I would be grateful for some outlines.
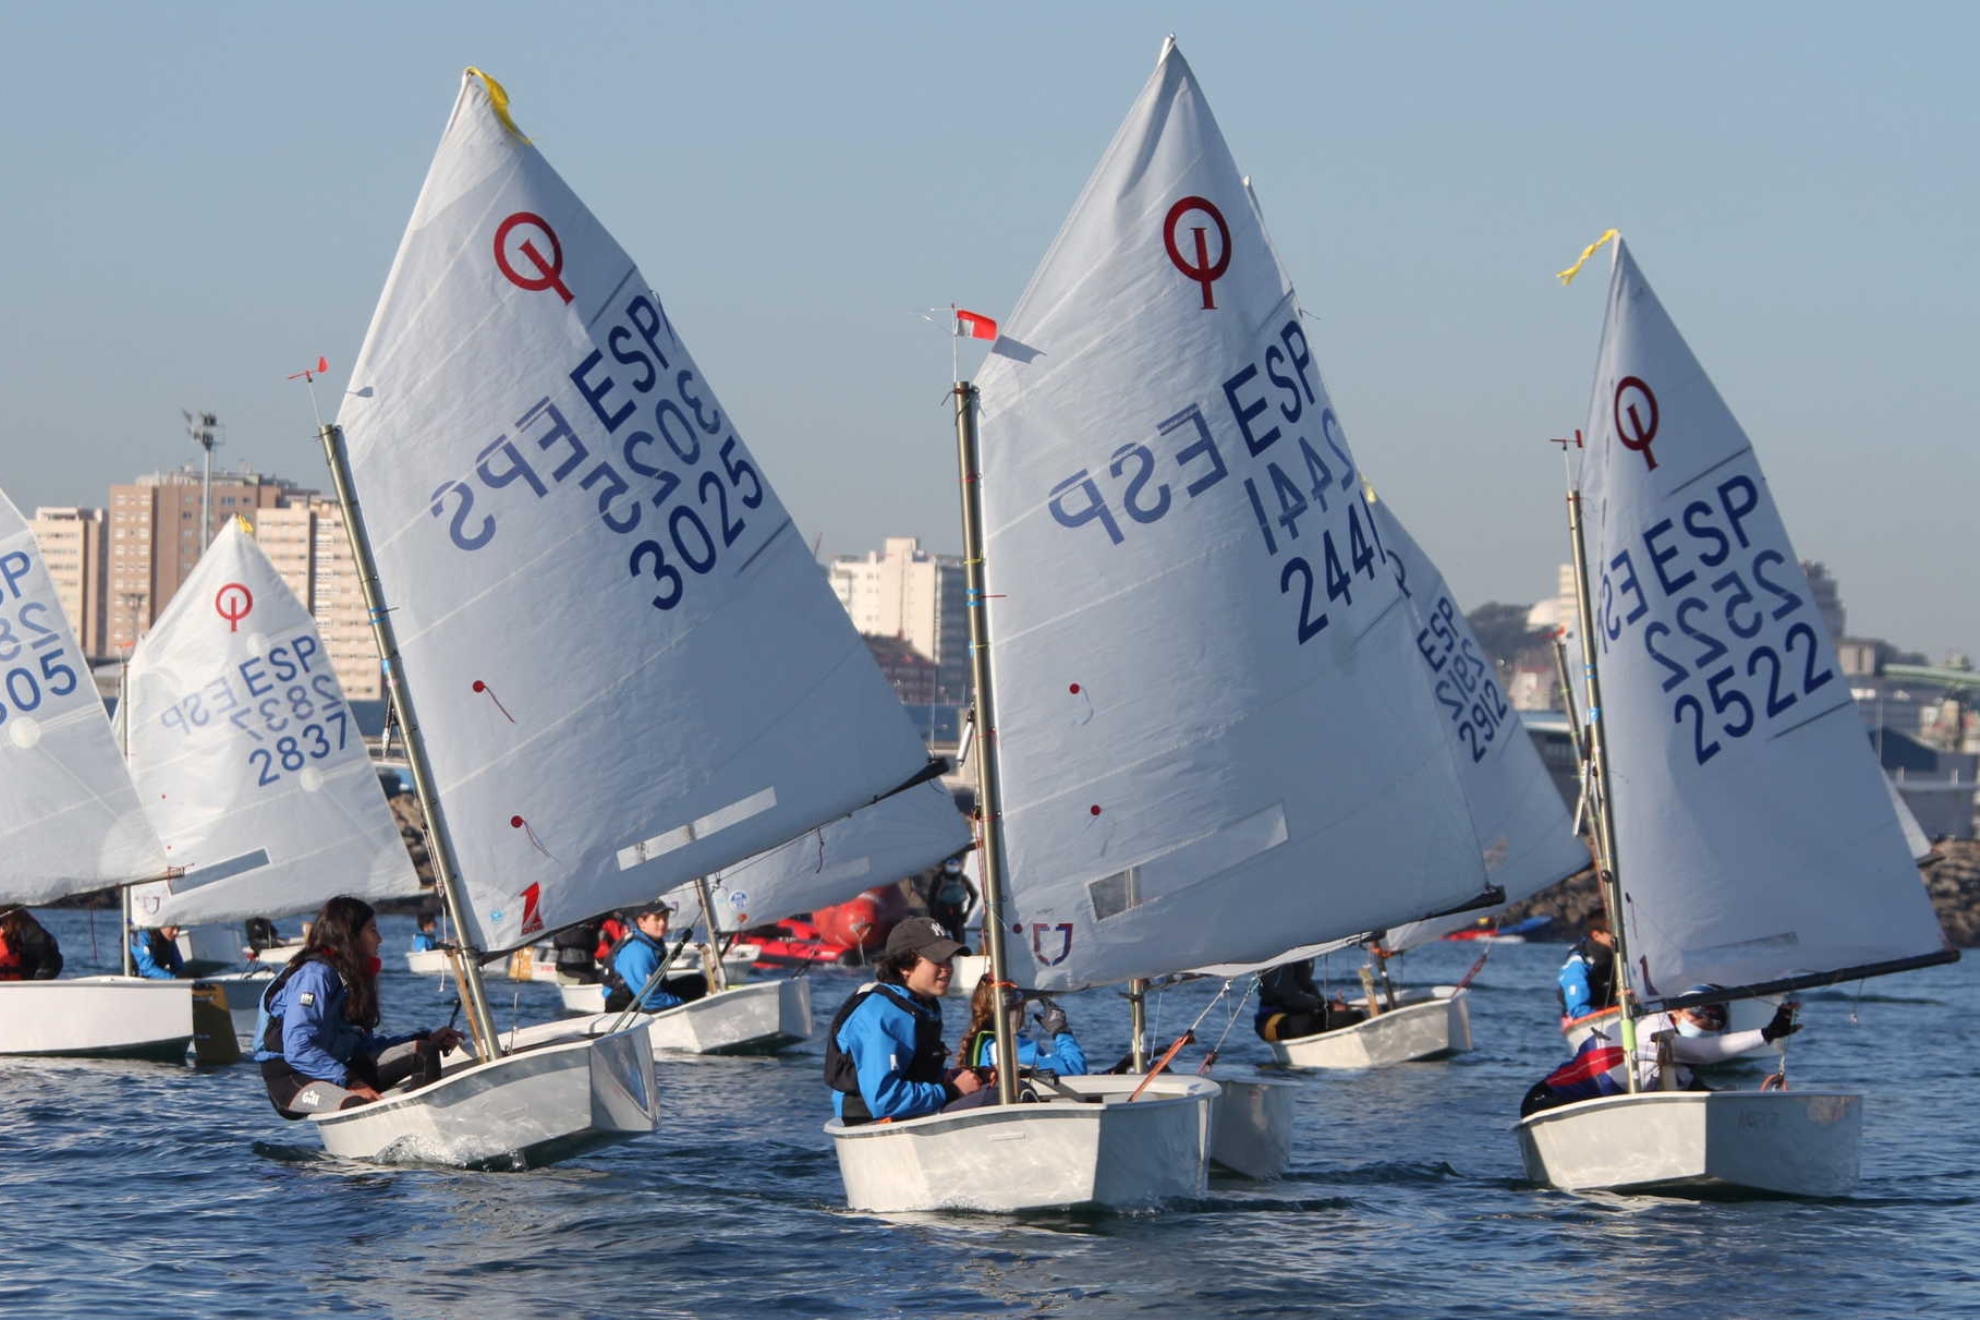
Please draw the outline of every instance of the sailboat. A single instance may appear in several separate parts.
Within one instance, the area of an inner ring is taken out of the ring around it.
[[[1510,905],[1587,869],[1590,859],[1538,754],[1496,680],[1490,662],[1436,566],[1401,523],[1389,502],[1367,491],[1369,517],[1376,520],[1411,621],[1419,670],[1440,710],[1449,754],[1458,772],[1486,872]],[[1390,976],[1389,961],[1412,948],[1467,926],[1477,914],[1465,913],[1405,925],[1361,941],[1372,955],[1362,1002],[1368,1015],[1363,1021],[1318,1034],[1268,1043],[1276,1060],[1291,1067],[1364,1068],[1447,1057],[1472,1048],[1469,993],[1463,985],[1398,990]]]
[[[639,270],[517,126],[500,83],[468,69],[333,424],[320,430],[431,839],[437,883],[464,954],[463,981],[477,1054],[425,1090],[311,1120],[333,1153],[378,1158],[403,1148],[450,1162],[541,1161],[652,1130],[656,1105],[648,1033],[637,1029],[508,1052],[494,1022],[477,964],[768,849],[895,790],[927,771],[926,752],[758,465]]]
[[[313,911],[335,893],[377,900],[418,896],[422,889],[314,620],[239,518],[224,525],[130,659],[119,713],[125,732],[127,764],[150,823],[182,878],[133,887],[128,904],[133,920],[150,927],[242,922],[248,917]],[[266,974],[213,977],[234,1013],[253,1014]]]
[[[1295,311],[1294,293],[1253,218],[1236,165],[1173,39],[972,384],[954,388],[974,666],[985,934],[995,979],[1050,991],[1150,977],[1212,962],[1265,959],[1293,944],[1368,930],[1482,901],[1489,888],[1431,697],[1415,671],[1404,600],[1359,498],[1359,475]],[[999,1020],[997,1104],[880,1124],[827,1123],[851,1206],[869,1210],[1147,1205],[1201,1193],[1214,1082],[1162,1073],[1064,1078],[1019,1105],[1014,1042]]]
[[[30,527],[10,500],[0,492],[0,857],[0,905],[40,905],[74,894],[163,877],[168,864],[130,782],[104,709]],[[0,1055],[64,1055],[182,1060],[194,1033],[190,982],[93,975],[65,979],[0,982]]]
[[[678,913],[698,911],[705,940],[699,965],[710,979],[710,993],[701,999],[640,1016],[655,1049],[705,1054],[763,1054],[787,1048],[811,1036],[811,978],[804,975],[772,977],[747,983],[730,983],[726,971],[711,974],[705,969],[728,965],[719,953],[724,935],[785,918],[846,897],[873,884],[924,869],[970,845],[969,831],[945,788],[933,781],[920,783],[768,851],[678,887],[662,896]],[[593,1018],[523,1028],[511,1037],[521,1043],[608,1030],[621,1015],[603,1013],[602,998]]]
[[[1619,236],[1609,231],[1616,246],[1579,482],[1568,494],[1583,640],[1605,897],[1616,933],[1623,1058],[1637,1056],[1637,1019],[1647,1013],[1890,974],[1958,958],[1941,932],[1755,449],[1687,346]],[[1781,1194],[1843,1195],[1858,1181],[1862,1097],[1838,1091],[1641,1091],[1636,1067],[1628,1067],[1629,1094],[1585,1100],[1531,1114],[1516,1129],[1528,1176],[1563,1188],[1667,1191],[1720,1185]]]

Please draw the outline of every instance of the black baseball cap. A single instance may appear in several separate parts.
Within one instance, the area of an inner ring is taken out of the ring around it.
[[[950,938],[941,925],[929,917],[911,917],[896,924],[887,939],[885,950],[888,956],[901,956],[913,954],[933,962],[946,961],[959,953],[966,952],[966,946]]]

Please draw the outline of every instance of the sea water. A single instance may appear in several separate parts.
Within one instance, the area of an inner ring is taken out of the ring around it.
[[[1147,1214],[873,1216],[846,1212],[828,1138],[818,1041],[774,1059],[660,1058],[661,1126],[652,1136],[548,1170],[511,1175],[352,1164],[324,1157],[310,1129],[274,1115],[252,1064],[212,1069],[116,1062],[0,1061],[0,1313],[8,1317],[281,1317],[337,1313],[409,1317],[1028,1316],[1737,1317],[1980,1316],[1980,1150],[1968,1110],[1980,992],[1976,961],[1804,994],[1806,1031],[1790,1040],[1790,1082],[1865,1093],[1863,1180],[1855,1195],[1834,1201],[1687,1199],[1564,1194],[1526,1183],[1511,1127],[1522,1092],[1563,1057],[1551,988],[1562,945],[1497,945],[1472,987],[1473,1052],[1452,1060],[1363,1072],[1300,1073],[1292,1172],[1273,1184],[1215,1177],[1205,1198]],[[1237,986],[1198,980],[1160,995],[1154,1017],[1164,1041],[1202,1015],[1199,1037],[1224,1040],[1220,1070],[1268,1064]],[[384,917],[387,1029],[441,1024],[452,1011],[452,986],[402,971],[411,920]],[[1116,991],[1094,990],[1064,998],[1073,1028],[1097,1067],[1124,1049],[1128,1009]],[[117,953],[114,915],[43,912],[76,973],[111,969]],[[1483,949],[1448,942],[1409,954],[1400,970],[1412,984],[1454,981]],[[489,980],[501,1025],[556,1015],[554,986]],[[821,1028],[858,976],[814,972],[814,1009]],[[1326,974],[1352,992],[1353,961],[1337,957]],[[1757,1086],[1760,1066],[1719,1079]],[[947,1009],[952,1041],[965,1009],[953,998]]]

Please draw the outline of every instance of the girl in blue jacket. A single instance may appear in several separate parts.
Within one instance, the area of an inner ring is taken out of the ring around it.
[[[1037,1017],[1037,1035],[1045,1042],[1044,1046],[1030,1038],[1017,1039],[1016,1059],[1021,1067],[1047,1069],[1063,1076],[1085,1074],[1089,1069],[1083,1050],[1070,1032],[1065,1012],[1050,1000],[1043,1000],[1044,1007]],[[994,1004],[999,997],[995,986],[986,974],[972,995],[970,1024],[964,1037],[963,1062],[966,1066],[995,1066]],[[1005,988],[1001,995],[1010,1033],[1015,1037],[1023,1028],[1023,995],[1015,989]]]
[[[304,946],[262,995],[255,1052],[272,1105],[284,1118],[299,1119],[313,1113],[330,1112],[378,1100],[385,1089],[416,1075],[421,1086],[439,1080],[441,1055],[460,1041],[462,1035],[451,1027],[399,1036],[378,1035],[377,980],[381,939],[371,905],[351,896],[331,898],[316,918]]]

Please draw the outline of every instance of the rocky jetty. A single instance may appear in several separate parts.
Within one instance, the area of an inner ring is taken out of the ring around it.
[[[1921,877],[1933,901],[1942,927],[1954,945],[1963,948],[1980,947],[1980,841],[1945,840],[1934,846],[1940,859],[1921,868]],[[1573,940],[1583,932],[1590,917],[1601,911],[1601,901],[1592,869],[1551,888],[1525,902],[1511,907],[1498,921],[1504,925],[1531,915],[1550,915],[1555,923],[1542,938]]]

